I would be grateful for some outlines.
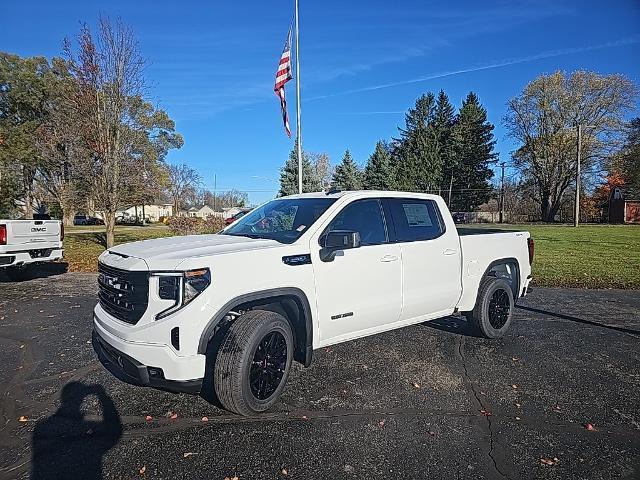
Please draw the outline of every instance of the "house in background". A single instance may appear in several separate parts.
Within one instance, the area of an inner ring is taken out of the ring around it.
[[[615,187],[611,189],[608,202],[609,223],[631,223],[640,224],[640,199],[635,200],[627,199],[625,197],[625,190],[619,187]]]
[[[139,218],[142,219],[143,213],[147,221],[158,222],[163,217],[169,217],[173,215],[173,205],[169,203],[165,204],[158,204],[144,205],[144,209],[142,205],[140,205],[127,207],[127,208],[117,211],[116,218],[131,219]]]
[[[223,210],[222,215],[224,219],[228,219],[241,212],[246,212],[251,210],[250,208],[242,207],[224,207]]]
[[[215,212],[212,208],[207,205],[204,205],[199,207],[194,206],[187,210],[184,210],[179,213],[180,216],[193,217],[201,218],[205,218],[213,216],[222,216],[222,212]]]

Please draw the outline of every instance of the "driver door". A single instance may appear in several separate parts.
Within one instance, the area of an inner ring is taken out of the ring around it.
[[[378,331],[383,331],[387,325],[398,321],[402,303],[401,254],[399,245],[389,243],[382,206],[378,199],[361,199],[348,204],[337,214],[317,240],[311,240],[312,262],[315,276],[320,336],[320,345],[335,343]],[[326,233],[333,230],[359,232],[361,243],[359,247],[339,250],[328,260],[321,252],[321,244]]]

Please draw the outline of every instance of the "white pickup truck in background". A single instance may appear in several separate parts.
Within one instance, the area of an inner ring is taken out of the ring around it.
[[[24,278],[28,267],[36,263],[55,261],[63,258],[64,227],[60,221],[54,220],[0,220],[0,270],[4,270],[8,277],[15,281]]]
[[[526,294],[531,277],[534,244],[528,232],[458,231],[442,197],[418,193],[362,191],[301,194],[277,199],[253,210],[217,234],[165,238],[119,245],[106,250],[99,258],[99,302],[94,311],[93,345],[101,361],[117,377],[134,384],[195,393],[213,392],[225,408],[244,415],[259,413],[274,404],[283,388],[293,360],[309,366],[314,349],[458,313],[465,314],[480,335],[493,339],[505,334],[510,324],[515,301]]]

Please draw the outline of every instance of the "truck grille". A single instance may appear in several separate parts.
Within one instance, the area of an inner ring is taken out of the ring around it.
[[[118,319],[131,324],[136,324],[140,319],[146,310],[148,302],[148,292],[149,276],[148,272],[132,271],[123,270],[108,266],[99,262],[98,269],[99,302],[102,308],[111,315]]]

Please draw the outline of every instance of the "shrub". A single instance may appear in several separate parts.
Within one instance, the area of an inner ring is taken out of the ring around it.
[[[185,235],[206,234],[217,233],[225,227],[225,223],[223,217],[208,217],[204,219],[196,217],[169,217],[167,224],[174,235]]]

